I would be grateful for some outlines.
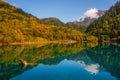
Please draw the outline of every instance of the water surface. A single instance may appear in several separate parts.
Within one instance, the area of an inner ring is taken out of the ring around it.
[[[24,46],[26,45],[14,46],[9,46],[1,47],[0,52],[0,80],[9,80],[7,79],[14,80],[119,80],[120,78],[120,53],[120,47],[114,45],[108,44],[102,44],[98,45],[94,44],[69,44],[65,45],[61,44],[62,45],[55,44],[51,44],[49,45],[48,45],[41,47],[37,45],[30,45]],[[28,66],[24,67],[20,62],[19,59],[22,59],[27,61],[31,63],[37,63],[37,65],[33,66]]]

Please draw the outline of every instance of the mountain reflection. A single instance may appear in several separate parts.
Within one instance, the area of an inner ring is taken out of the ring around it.
[[[0,80],[7,80],[15,77],[21,74],[34,68],[39,66],[40,65],[39,64],[53,66],[51,65],[57,66],[62,61],[65,59],[69,60],[74,61],[79,65],[85,69],[85,70],[91,74],[97,75],[101,71],[107,71],[111,73],[111,74],[119,79],[120,78],[119,74],[120,74],[119,70],[120,70],[120,52],[120,47],[114,46],[116,45],[105,44],[101,45],[93,44],[69,44],[65,45],[61,44],[62,45],[54,44],[49,44],[51,45],[46,45],[41,47],[37,45],[38,46],[34,45],[28,46],[30,45],[24,46],[26,45],[16,46],[11,46],[1,47],[0,52]],[[28,66],[24,68],[21,64],[19,60],[20,59],[22,59],[27,61],[28,62],[33,63],[37,63],[38,65],[34,66]]]
[[[97,74],[99,71],[100,65],[96,63],[97,64],[88,64],[90,65],[84,63],[86,62],[83,61],[78,61],[78,65],[79,64],[85,68],[85,70],[86,70],[92,74]]]
[[[78,53],[79,52],[88,48],[96,46],[98,44],[69,44],[65,45],[61,44],[62,45],[54,44],[49,44],[51,45],[42,46],[44,47],[39,47],[39,45],[33,45],[27,46],[23,45],[17,46],[6,46],[2,47],[1,45],[0,52],[0,79],[7,79],[7,80],[13,77],[18,75],[19,74],[20,74],[26,70],[30,69],[33,67],[29,67],[23,68],[19,60],[22,59],[28,61],[26,62],[36,63],[40,64],[38,63],[44,64],[53,65],[57,64],[64,59],[64,58],[69,57],[72,59],[72,57],[71,56]],[[76,57],[75,58],[76,60]]]
[[[119,65],[120,61],[120,47],[114,45],[108,44],[99,44],[99,45],[93,48],[89,49],[86,50],[88,56],[94,61],[98,63],[99,63],[99,65],[103,67],[108,71],[114,76],[116,76],[119,80],[120,78],[120,71],[119,73],[120,69],[120,63]]]

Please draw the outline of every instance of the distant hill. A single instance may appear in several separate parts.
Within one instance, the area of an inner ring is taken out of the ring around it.
[[[120,43],[120,1],[118,1],[115,5],[110,8],[106,13],[104,13],[106,14],[101,17],[97,19],[99,20],[96,20],[92,23],[90,24],[86,32],[87,32],[93,35],[98,37],[99,39],[99,41],[119,41]]]
[[[69,22],[65,23],[61,21],[57,18],[53,17],[49,17],[51,18],[46,18],[40,19],[41,21],[41,23],[46,24],[57,26],[61,27],[65,27],[74,29],[78,30],[82,32],[85,32],[87,28],[88,25],[86,24],[81,24],[77,22]]]
[[[45,18],[41,19],[41,22],[44,24],[46,24],[58,26],[62,27],[60,26],[65,26],[65,24],[57,18],[53,17],[49,17],[51,18]]]
[[[62,27],[57,26],[48,24],[43,24],[42,20],[39,19],[32,15],[25,12],[21,9],[15,7],[5,2],[0,0],[0,43],[10,43],[17,42],[21,43],[22,42],[39,42],[43,41],[43,42],[47,41],[62,40],[71,40],[80,41],[80,42],[88,39],[85,38],[89,38],[89,40],[91,39],[95,39],[96,41],[96,37],[89,36],[81,32],[70,28]]]

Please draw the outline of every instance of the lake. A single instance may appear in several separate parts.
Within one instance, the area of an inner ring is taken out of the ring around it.
[[[0,46],[0,80],[119,80],[120,78],[120,47],[110,44],[94,44],[88,43],[90,44],[83,43],[81,44],[50,44],[42,46],[38,45],[27,45],[7,46]],[[21,64],[20,59],[21,59],[27,62],[28,63],[35,64],[37,65],[29,65],[25,66]]]

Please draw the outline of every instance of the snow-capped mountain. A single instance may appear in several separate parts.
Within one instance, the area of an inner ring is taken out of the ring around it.
[[[99,10],[95,8],[92,8],[88,10],[83,14],[84,15],[80,17],[76,22],[82,23],[85,24],[89,24],[94,21],[94,20],[99,18],[100,16],[104,15],[106,11]]]

